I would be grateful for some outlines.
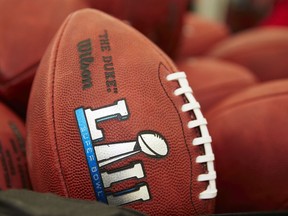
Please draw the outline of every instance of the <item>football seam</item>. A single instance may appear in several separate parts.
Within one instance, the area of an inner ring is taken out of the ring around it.
[[[56,158],[58,162],[60,168],[59,172],[60,171],[63,181],[62,183],[63,183],[65,187],[65,196],[69,196],[69,191],[66,182],[65,176],[63,173],[63,167],[60,159],[60,155],[58,145],[56,132],[55,113],[54,109],[55,107],[54,100],[54,96],[55,88],[54,90],[55,82],[56,64],[57,61],[59,48],[65,31],[67,26],[73,15],[71,15],[67,18],[66,23],[62,24],[64,25],[62,31],[59,36],[59,38],[55,47],[55,57],[53,62],[52,85],[52,95],[51,100],[52,100],[51,104],[52,108],[52,115],[53,129],[54,135],[55,147],[57,151],[57,155],[58,157]]]
[[[191,155],[188,146],[186,142],[186,137],[184,133],[183,127],[183,123],[177,108],[173,102],[172,98],[170,98],[163,85],[160,76],[160,66],[163,65],[163,67],[167,69],[166,65],[164,63],[160,62],[158,66],[158,76],[160,83],[160,84],[164,91],[167,96],[173,105],[177,113],[181,123],[181,127],[183,135],[185,139],[186,148],[187,148],[189,155],[191,167],[190,172],[190,177],[191,181],[190,182],[190,199],[191,205],[196,213],[199,214],[197,210],[194,205],[192,198],[192,189],[193,185],[192,184],[193,174],[191,170],[192,170],[192,164],[193,166]],[[167,58],[156,45],[151,44],[149,40],[145,37],[140,37],[139,35],[143,36],[139,33],[139,32],[132,29],[133,30],[136,32],[137,32],[138,38],[142,41],[148,46],[152,49],[153,49],[155,53],[159,55],[165,62],[169,67],[170,69],[170,71],[174,71],[173,68],[174,68],[167,59]]]
[[[162,64],[164,68],[168,70],[168,69],[164,63],[160,61],[159,65],[158,66],[158,78],[161,86],[164,92],[171,102],[175,109],[177,113],[181,123],[181,128],[185,141],[186,146],[189,156],[191,166],[190,173],[190,180],[191,178],[190,185],[190,202],[193,209],[196,214],[199,215],[199,214],[195,206],[194,205],[192,198],[192,186],[193,188],[192,181],[193,178],[192,167],[193,166],[191,154],[186,141],[186,137],[183,128],[183,123],[179,112],[176,106],[173,102],[172,97],[171,99],[164,87],[160,77],[160,67]],[[161,59],[165,61],[165,63],[169,66],[170,72],[172,71],[174,72],[173,68],[176,68],[176,66],[173,66],[172,62],[168,60],[166,55],[162,53],[162,51],[155,44],[151,44],[151,42],[139,32],[133,28],[129,26],[128,25],[129,28],[135,32],[136,32],[138,39],[139,39],[154,51]]]
[[[192,167],[193,166],[191,154],[186,141],[186,137],[183,128],[183,123],[179,112],[177,108],[173,102],[172,97],[171,99],[164,87],[160,77],[160,67],[161,65],[168,70],[168,69],[165,64],[160,61],[159,65],[158,66],[158,77],[160,84],[164,91],[167,96],[173,105],[177,113],[181,123],[181,129],[184,137],[187,150],[189,154],[190,164],[191,164],[190,175],[190,180],[191,178],[190,185],[190,199],[191,205],[194,210],[197,214],[199,214],[197,210],[194,205],[192,198],[192,186],[193,188],[192,181],[193,178]],[[152,44],[151,43],[146,37],[142,37],[141,33],[132,28],[137,34],[138,38],[139,39],[144,42],[147,46],[154,50],[155,53],[159,55],[159,57],[161,57],[169,67],[170,71],[174,71],[173,68],[174,68],[167,59],[167,58],[156,45]]]
[[[190,189],[189,191],[190,195],[190,199],[191,205],[196,213],[199,214],[197,210],[194,205],[192,198],[192,187],[193,187],[192,183],[193,175],[192,169],[193,164],[190,150],[189,149],[186,140],[186,138],[183,127],[183,122],[177,108],[172,99],[168,94],[165,89],[160,77],[160,69],[161,65],[165,68],[167,69],[165,65],[161,62],[160,61],[158,68],[158,78],[160,82],[162,88],[166,95],[169,99],[177,113],[179,119],[181,123],[181,128],[183,137],[184,137],[186,149],[188,153],[190,162],[190,180],[191,178],[190,185]]]

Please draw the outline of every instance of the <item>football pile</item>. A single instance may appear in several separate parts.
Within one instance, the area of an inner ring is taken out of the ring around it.
[[[288,188],[286,179],[288,167],[288,137],[286,133],[288,123],[288,26],[273,23],[273,19],[239,32],[233,32],[228,25],[205,18],[188,10],[191,2],[187,0],[60,0],[39,1],[23,0],[0,0],[0,190],[27,189],[42,193],[53,193],[62,197],[93,201],[135,210],[148,215],[211,215],[215,213],[265,212],[288,211]]]

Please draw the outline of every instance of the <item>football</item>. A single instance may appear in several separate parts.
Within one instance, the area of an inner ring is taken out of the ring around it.
[[[68,14],[76,10],[86,6],[85,1],[81,0],[59,0],[39,1],[17,0],[0,0],[0,12],[1,16],[0,23],[0,82],[0,98],[8,104],[22,116],[25,116],[28,99],[33,79],[41,58],[49,42]]]
[[[85,9],[71,14],[62,25],[47,49],[37,72],[32,88],[27,115],[27,156],[30,176],[34,190],[41,192],[52,192],[63,196],[81,199],[95,200],[112,205],[118,205],[138,210],[149,215],[192,215],[209,214],[213,212],[215,197],[217,193],[215,182],[214,157],[211,145],[211,138],[199,105],[192,93],[184,72],[179,72],[172,61],[157,47],[132,27],[100,11],[89,9]]]
[[[187,12],[184,17],[183,25],[178,48],[178,58],[182,58],[187,57],[201,55],[208,51],[212,46],[221,41],[229,37],[229,29],[225,24],[218,22],[210,20],[208,18],[189,12]]]
[[[286,57],[288,54],[288,28],[284,27],[259,27],[239,33],[215,45],[211,50],[207,52],[207,55],[223,59],[243,65],[252,71],[261,81],[265,81],[274,79],[287,78],[288,65]]]
[[[209,127],[213,140],[213,148],[217,162],[216,166],[217,174],[217,184],[219,191],[216,203],[216,212],[221,213],[251,211],[274,211],[287,210],[288,206],[287,199],[288,195],[287,176],[288,165],[287,160],[288,150],[287,146],[288,140],[287,134],[288,120],[288,80],[285,79],[277,81],[272,81],[252,87],[248,89],[230,97],[207,114],[207,118],[209,122]]]
[[[242,66],[228,61],[215,59],[206,57],[199,57],[197,58],[188,58],[177,62],[178,68],[186,72],[187,78],[190,84],[193,88],[194,93],[200,102],[202,111],[206,112],[227,97],[240,91],[257,83],[257,79],[250,70]]]
[[[1,117],[0,126],[0,190],[15,189],[26,188],[30,188],[30,184],[28,174],[26,156],[26,152],[25,143],[26,133],[24,124],[17,115],[13,113],[7,106],[0,102],[0,119]]]

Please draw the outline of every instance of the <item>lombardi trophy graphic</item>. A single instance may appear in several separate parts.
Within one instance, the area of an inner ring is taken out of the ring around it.
[[[105,140],[104,130],[98,127],[99,122],[107,121],[111,119],[117,119],[120,121],[128,120],[130,113],[125,99],[121,99],[116,101],[112,104],[94,109],[81,107],[75,110],[75,113],[83,145],[94,190],[96,199],[102,202],[114,205],[122,205],[137,201],[146,201],[151,199],[149,188],[147,182],[139,179],[145,178],[144,165],[141,160],[130,161],[128,165],[120,168],[106,169],[101,169],[120,160],[126,159],[136,154],[143,153],[150,157],[157,158],[165,157],[168,153],[168,146],[166,141],[162,135],[157,132],[150,130],[141,131],[137,136],[135,140],[124,141],[122,142],[108,143],[97,145],[95,143]],[[115,192],[106,194],[105,190],[109,188],[114,184],[130,179],[135,178],[141,182],[130,188]]]
[[[99,165],[100,168],[104,166],[138,153],[142,152],[152,157],[157,157],[157,158],[166,156],[168,152],[168,147],[166,142],[162,136],[158,133],[153,131],[143,131],[138,134],[136,141],[125,142],[117,143],[113,143],[95,146],[94,148]]]

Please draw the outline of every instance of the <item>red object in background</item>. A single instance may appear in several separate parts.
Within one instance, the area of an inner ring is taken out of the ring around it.
[[[253,29],[244,31],[233,36],[215,45],[207,54],[209,56],[226,60],[245,66],[253,72],[259,80],[264,81],[275,79],[286,78],[288,77],[288,63],[287,59],[288,53],[288,28],[284,27],[259,27]]]
[[[186,13],[184,17],[184,21],[178,48],[177,51],[177,58],[183,58],[198,55],[202,55],[215,44],[223,40],[228,37],[229,33],[229,29],[224,24],[217,22],[209,20],[206,18],[199,15],[194,14],[190,13]]]
[[[277,0],[271,14],[262,21],[261,25],[267,26],[276,25],[284,26],[288,26],[288,1],[286,0]]]
[[[26,158],[26,154],[25,143],[26,133],[25,129],[24,124],[12,111],[1,102],[0,103],[0,160],[0,190],[30,188],[30,184],[28,174]]]
[[[214,107],[218,103],[227,97],[246,88],[256,84],[257,81],[254,75],[246,68],[240,65],[233,63],[227,61],[204,57],[200,58],[190,58],[185,60],[179,61],[177,65],[179,69],[186,72],[189,83],[192,87],[195,95],[198,99],[201,105],[201,109],[205,112]]]
[[[216,194],[213,155],[205,120],[191,92],[183,73],[174,73],[177,69],[170,59],[156,46],[137,31],[120,21],[97,10],[85,9],[74,13],[66,19],[44,56],[40,65],[33,84],[27,115],[27,155],[31,180],[34,190],[42,192],[53,192],[63,196],[85,199],[89,199],[136,209],[149,215],[203,215],[212,213]],[[177,94],[183,88],[188,92]],[[201,129],[198,125],[198,119],[201,124]]]
[[[275,0],[228,0],[229,4],[227,13],[226,18],[226,22],[232,32],[239,32],[259,25],[264,17],[268,16],[267,15],[273,8]]]
[[[236,95],[232,96],[216,107],[207,114],[208,124],[209,129],[213,138],[213,148],[216,160],[217,180],[217,184],[219,191],[216,202],[216,213],[224,213],[258,211],[279,211],[288,209],[287,199],[288,195],[287,175],[288,165],[287,161],[288,149],[287,145],[288,141],[287,131],[288,125],[288,80],[285,79],[277,81],[271,81],[248,89]]]
[[[1,16],[0,23],[0,81],[0,97],[4,100],[19,113],[24,116],[26,112],[26,108],[30,90],[31,84],[41,58],[50,40],[68,14],[80,8],[86,7],[86,4],[81,0],[60,0],[38,1],[16,0],[0,0],[0,12]]]

